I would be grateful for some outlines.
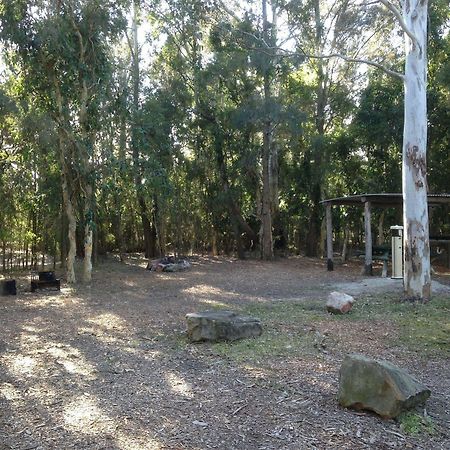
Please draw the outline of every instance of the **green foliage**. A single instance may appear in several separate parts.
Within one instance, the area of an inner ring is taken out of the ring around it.
[[[401,84],[374,70],[364,71],[335,58],[329,60],[309,59],[303,54],[337,52],[378,58],[395,67],[403,64],[387,38],[393,30],[389,14],[375,4],[358,12],[340,1],[327,6],[321,2],[276,2],[281,22],[285,19],[296,55],[276,54],[277,30],[271,22],[264,31],[259,13],[249,7],[241,16],[232,17],[209,1],[178,0],[139,2],[140,75],[136,95],[132,81],[132,35],[127,30],[133,2],[89,0],[55,2],[48,0],[0,0],[0,39],[4,49],[0,89],[0,207],[2,236],[17,247],[33,240],[43,248],[61,240],[61,149],[66,157],[70,193],[79,225],[83,225],[86,185],[91,184],[94,192],[88,220],[96,223],[98,250],[142,250],[143,226],[137,194],[142,194],[153,232],[164,251],[210,251],[214,244],[219,251],[254,250],[260,229],[263,129],[268,122],[272,123],[278,180],[278,204],[274,229],[283,251],[317,251],[323,212],[319,202],[325,197],[367,192],[401,191],[400,165],[403,110]],[[448,118],[449,82],[447,16],[449,6],[442,0],[430,4],[429,83],[429,185],[432,192],[446,191],[450,174]],[[361,215],[356,211],[335,209],[333,219],[340,240],[344,229],[350,230],[352,246],[361,241]],[[387,51],[370,55],[372,48],[361,49],[361,37],[369,32]],[[431,230],[448,234],[446,211],[435,212]],[[264,95],[264,80],[268,80],[272,95]],[[385,221],[397,220],[394,213],[388,211]],[[30,218],[38,220],[33,231]]]
[[[428,305],[404,303],[392,295],[366,296],[358,299],[350,313],[345,315],[330,315],[326,313],[322,301],[313,299],[296,302],[281,302],[244,306],[240,312],[259,318],[264,325],[263,335],[259,338],[228,343],[218,343],[213,345],[216,352],[242,363],[266,365],[286,355],[320,355],[320,338],[315,331],[316,327],[329,327],[329,322],[339,322],[345,327],[351,327],[353,322],[375,323],[379,326],[386,322],[395,335],[388,337],[395,346],[399,340],[410,352],[422,355],[447,356],[450,350],[450,321],[441,319],[449,316],[449,298],[444,296],[434,298]],[[327,336],[330,352],[338,342],[331,332]]]
[[[423,416],[415,412],[408,412],[399,416],[398,420],[400,424],[400,428],[407,434],[412,435],[427,434],[432,435],[435,431],[435,426],[431,417],[427,416]]]

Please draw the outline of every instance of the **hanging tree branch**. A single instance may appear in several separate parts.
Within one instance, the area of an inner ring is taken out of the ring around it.
[[[272,47],[262,38],[252,33],[241,30],[236,30],[245,35],[252,37],[254,40],[263,44],[264,48],[256,49],[264,53],[270,52],[270,55],[274,56],[274,51],[279,52],[277,56],[291,57],[296,56],[311,59],[324,59],[339,58],[347,62],[365,64],[379,69],[389,75],[400,79],[404,82],[405,77],[402,73],[389,69],[382,64],[375,61],[359,58],[354,58],[338,53],[333,53],[325,55],[321,54],[313,54],[307,53],[300,48],[301,52],[292,52],[277,46],[278,47]],[[224,11],[234,19],[238,21],[241,20],[237,15],[226,6],[222,0],[218,0],[219,4],[223,7]],[[401,22],[401,25],[404,30],[413,41],[416,42],[414,36],[407,28],[402,18],[405,29]],[[400,12],[386,0],[380,0],[378,1],[389,3],[397,12],[401,16]]]
[[[394,15],[403,31],[407,34],[415,46],[416,45],[418,44],[417,39],[416,37],[408,27],[403,18],[402,14],[395,5],[393,5],[390,1],[386,0],[379,0],[380,4],[381,3]]]
[[[380,63],[378,63],[375,61],[358,58],[349,57],[345,55],[338,53],[334,53],[326,55],[318,55],[303,53],[291,53],[292,56],[300,55],[306,58],[313,59],[325,59],[338,58],[342,59],[347,62],[364,64],[375,67],[381,70],[387,74],[394,77],[404,80],[405,78],[404,74],[393,70],[389,69]]]

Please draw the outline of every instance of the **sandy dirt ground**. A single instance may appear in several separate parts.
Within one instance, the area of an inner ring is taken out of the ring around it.
[[[230,358],[211,344],[188,344],[184,334],[186,313],[218,307],[239,310],[249,305],[315,301],[322,304],[328,293],[339,285],[359,296],[367,290],[400,291],[399,283],[365,280],[360,275],[360,263],[340,266],[333,272],[325,272],[323,261],[298,257],[269,262],[196,257],[190,270],[176,273],[156,273],[145,270],[145,261],[131,258],[126,265],[110,260],[96,268],[91,286],[69,287],[63,282],[61,292],[29,292],[29,278],[20,277],[18,297],[0,297],[0,450],[65,449],[330,449],[450,449],[450,370],[444,357],[424,357],[392,344],[390,325],[368,321],[327,323],[327,314],[318,323],[295,323],[285,332],[299,334],[319,331],[334,338],[326,351],[289,352],[250,362]],[[345,354],[357,352],[391,361],[405,368],[427,384],[433,393],[427,404],[427,413],[434,423],[434,433],[414,436],[405,433],[397,421],[381,419],[373,414],[342,409],[336,400],[339,367]],[[441,291],[450,298],[449,275],[439,277]]]

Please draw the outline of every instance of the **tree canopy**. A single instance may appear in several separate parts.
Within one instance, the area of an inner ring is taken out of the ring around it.
[[[206,252],[270,258],[277,254],[324,255],[324,212],[319,202],[327,197],[368,192],[401,192],[402,148],[404,98],[402,82],[377,66],[399,73],[403,68],[402,40],[406,33],[381,1],[365,5],[351,0],[290,2],[279,0],[247,1],[234,5],[217,0],[116,1],[84,0],[0,0],[0,38],[2,50],[0,89],[0,233],[4,271],[9,264],[34,265],[49,256],[68,265],[68,281],[75,282],[74,257],[84,257],[83,280],[90,281],[91,259],[112,251],[120,254],[143,250],[148,258],[169,253]],[[428,32],[428,185],[430,192],[446,192],[450,175],[449,147],[449,60],[448,5],[442,0],[430,4]],[[362,218],[352,209],[335,211],[336,240],[358,246],[362,239]],[[450,234],[444,211],[433,215],[430,226],[435,233]],[[398,211],[374,212],[376,218],[392,225],[402,221]],[[371,60],[375,65],[354,64],[356,60]],[[343,57],[321,58],[338,54]]]

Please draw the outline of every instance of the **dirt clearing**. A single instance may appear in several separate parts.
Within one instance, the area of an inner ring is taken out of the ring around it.
[[[351,264],[330,273],[325,271],[322,261],[304,258],[291,258],[268,263],[220,258],[196,258],[190,270],[176,273],[156,273],[145,270],[145,261],[130,259],[127,265],[109,261],[96,268],[91,287],[68,288],[64,283],[61,292],[23,292],[30,287],[26,278],[20,279],[18,297],[0,297],[0,449],[243,449],[450,449],[450,380],[448,339],[450,294],[448,274],[440,277],[441,286],[430,305],[418,306],[397,303],[402,287],[389,281],[384,285],[376,278],[376,288],[359,276],[360,266]],[[337,405],[338,370],[344,356],[352,351],[390,361],[406,369],[433,390],[426,409],[407,416],[398,421],[386,421],[368,413],[345,410]],[[261,338],[229,344],[188,344],[184,335],[186,313],[213,308],[233,309],[260,317],[265,327]],[[331,317],[324,310],[325,297],[340,284],[357,297],[354,309],[348,316]]]

